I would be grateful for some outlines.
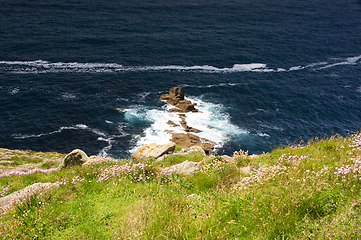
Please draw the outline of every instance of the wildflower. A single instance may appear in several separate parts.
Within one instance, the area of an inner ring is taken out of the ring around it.
[[[49,173],[57,171],[59,171],[59,169],[57,168],[52,168],[44,170],[44,169],[35,168],[26,172],[20,171],[12,171],[0,174],[0,178],[4,177],[8,177],[13,175],[24,176],[22,175],[27,175],[39,172],[42,173]]]

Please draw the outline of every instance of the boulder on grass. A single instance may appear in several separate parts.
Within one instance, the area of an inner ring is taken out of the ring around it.
[[[157,143],[153,143],[146,145],[144,145],[137,150],[132,154],[133,159],[141,159],[154,158],[158,158],[163,155],[170,152],[173,152],[175,148],[176,144],[172,142],[168,142],[170,143],[159,145],[155,144]]]
[[[170,173],[174,172],[178,174],[182,174],[189,175],[195,174],[196,172],[200,170],[200,163],[198,162],[192,162],[187,160],[183,162],[163,169],[164,172]]]
[[[182,149],[181,152],[183,152],[185,154],[199,153],[203,155],[207,155],[206,154],[204,150],[201,146],[193,146],[191,147]]]
[[[73,166],[82,165],[87,161],[89,160],[89,158],[85,152],[79,149],[75,149],[65,157],[63,161],[59,166],[58,168],[61,170],[61,169],[68,168]]]
[[[17,205],[21,204],[25,201],[26,201],[33,195],[39,193],[43,193],[59,186],[59,184],[57,183],[35,183],[29,186],[28,186],[23,189],[16,191],[4,197],[0,198],[0,212],[5,213],[10,210],[14,208]]]
[[[227,155],[222,155],[222,157],[221,155],[222,159],[230,163],[235,163],[235,159],[234,158]]]

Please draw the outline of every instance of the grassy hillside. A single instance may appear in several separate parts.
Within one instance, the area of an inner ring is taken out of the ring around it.
[[[0,149],[1,172],[0,183],[0,195],[4,196],[36,182],[58,182],[60,186],[48,192],[37,193],[16,207],[3,214],[0,219],[0,236],[5,239],[213,239],[359,239],[361,232],[361,135],[357,134],[344,138],[337,136],[326,139],[310,141],[300,145],[275,149],[270,153],[252,158],[242,151],[234,154],[234,162],[227,161],[218,156],[186,155],[168,155],[163,162],[156,162],[151,159],[145,162],[135,162],[120,160],[116,163],[103,163],[86,167],[76,167],[60,171],[54,169],[64,155],[53,153],[38,153],[27,151]],[[164,170],[167,167],[187,160],[202,162],[201,169],[197,174],[187,176]],[[35,167],[45,171],[33,170]],[[18,172],[27,170],[28,174]]]

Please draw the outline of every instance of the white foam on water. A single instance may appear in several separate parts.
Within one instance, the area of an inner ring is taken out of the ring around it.
[[[107,152],[111,149],[113,145],[112,145],[114,141],[112,137],[108,138],[99,137],[98,140],[100,141],[104,141],[108,143],[108,145],[102,149],[100,151],[98,154],[99,156],[106,157],[108,156],[108,153]]]
[[[153,66],[125,66],[115,63],[85,63],[71,62],[67,63],[63,62],[55,62],[53,63],[41,60],[31,61],[0,61],[0,70],[7,71],[14,73],[31,74],[67,72],[96,73],[105,73],[124,72],[131,71],[135,72],[156,71],[178,71],[193,72],[216,73],[226,73],[249,72],[273,72],[296,71],[307,69],[321,70],[323,69],[341,65],[353,65],[358,63],[361,58],[361,55],[344,58],[337,58],[332,60],[331,63],[323,61],[315,63],[308,64],[304,66],[299,65],[291,67],[287,70],[283,67],[274,68],[268,68],[266,63],[235,64],[230,68],[224,68],[207,65],[199,65],[189,66],[175,65]]]
[[[72,93],[69,93],[65,92],[61,94],[62,99],[67,100],[75,99],[76,97],[76,95]]]
[[[270,135],[266,133],[257,133],[258,136],[263,137],[270,137]]]
[[[361,60],[361,54],[360,56],[350,57],[349,57],[345,59],[339,59],[338,62],[337,62],[318,68],[318,70],[320,70],[333,67],[343,65],[353,65],[357,64],[357,62],[360,58]]]
[[[46,133],[34,134],[15,134],[12,136],[16,139],[38,138],[45,136],[56,134],[63,132],[65,130],[83,130],[91,132],[99,137],[98,138],[97,140],[107,142],[108,144],[107,146],[100,150],[99,154],[98,155],[106,157],[107,156],[108,156],[107,150],[108,151],[112,148],[113,144],[115,138],[121,138],[128,135],[121,129],[123,128],[119,128],[119,135],[108,135],[97,129],[88,127],[87,125],[83,124],[76,124],[78,125],[70,126],[65,126],[61,127],[57,130]]]
[[[238,138],[248,134],[248,132],[231,123],[229,114],[225,110],[224,106],[220,104],[209,103],[198,98],[185,98],[197,104],[196,107],[201,112],[193,113],[185,113],[187,125],[202,131],[199,133],[191,133],[203,138],[207,139],[216,143],[215,149],[221,148],[223,144],[232,138]],[[164,131],[169,130],[178,133],[186,133],[180,125],[181,120],[177,113],[169,113],[168,110],[174,107],[169,104],[165,104],[161,109],[148,109],[143,106],[136,106],[135,108],[127,109],[125,112],[125,119],[133,122],[135,117],[139,121],[147,121],[152,124],[144,130],[142,134],[135,139],[135,146],[128,152],[133,152],[142,145],[153,143],[162,144],[169,142],[172,135]],[[171,121],[180,126],[171,126],[166,122]]]
[[[142,92],[144,93],[137,94],[137,97],[138,101],[145,102],[146,97],[151,93],[149,92]]]
[[[143,145],[152,143],[163,144],[169,142],[171,135],[164,130],[171,130],[175,132],[181,132],[181,127],[173,127],[167,124],[169,120],[179,124],[179,118],[176,113],[168,113],[168,106],[164,106],[163,108],[159,109],[150,109],[144,106],[136,105],[124,110],[124,119],[129,122],[133,123],[140,122],[146,123],[147,122],[152,124],[144,130],[142,136],[138,136],[135,140],[137,145],[132,149],[129,150],[129,152],[134,152],[138,148]]]
[[[300,66],[296,66],[292,67],[288,70],[291,71],[295,71],[304,69],[304,67]]]
[[[19,93],[20,89],[16,87],[14,88],[12,88],[9,93],[9,94],[13,95],[17,95],[15,94]]]
[[[16,139],[36,138],[40,138],[40,137],[54,134],[59,133],[60,133],[65,130],[78,130],[83,129],[83,130],[88,128],[89,127],[83,124],[76,124],[78,125],[68,127],[66,126],[60,127],[58,130],[49,132],[48,133],[32,134],[15,134],[12,136]]]
[[[196,128],[203,132],[196,134],[200,137],[205,138],[217,143],[218,147],[220,147],[231,138],[235,137],[238,138],[244,135],[248,134],[248,132],[231,123],[230,116],[227,112],[225,108],[222,104],[217,104],[204,101],[199,98],[190,98],[191,101],[197,104],[196,106],[200,112],[198,113],[187,113],[186,115],[187,119],[186,119],[188,126]]]
[[[262,123],[258,126],[265,128],[273,130],[282,131],[284,130],[284,128],[277,126],[265,124],[262,124]]]
[[[318,63],[312,63],[305,66],[305,68],[312,68],[318,66],[325,65],[329,63],[327,62],[320,62]]]
[[[153,120],[149,115],[148,113],[149,109],[141,105],[133,105],[128,108],[124,109],[117,108],[117,109],[119,112],[124,113],[124,117],[126,121],[133,123],[138,122],[152,122]]]
[[[218,83],[218,84],[202,85],[195,85],[183,84],[179,86],[183,87],[198,88],[206,88],[221,87],[225,87],[229,86],[233,87],[235,86],[242,85],[242,86],[246,84],[244,83]]]
[[[357,61],[361,59],[361,54],[360,56],[350,57],[346,59],[347,61],[348,62],[352,64],[352,63],[356,63]]]
[[[256,71],[273,71],[273,69],[267,69],[266,64],[259,63],[243,64],[234,64],[232,68],[222,68],[206,65],[185,66],[177,65],[153,66],[125,66],[115,63],[84,63],[72,62],[68,63],[60,62],[51,63],[43,60],[37,60],[35,61],[0,61],[0,65],[9,66],[8,71],[15,73],[45,73],[68,72],[79,72],[100,73],[104,73],[124,71],[189,71],[212,72],[233,72]]]
[[[267,69],[267,68],[266,64],[260,63],[252,63],[250,64],[234,64],[233,66],[229,71],[235,72],[250,71],[258,71]],[[228,70],[226,67],[224,70],[228,71]]]

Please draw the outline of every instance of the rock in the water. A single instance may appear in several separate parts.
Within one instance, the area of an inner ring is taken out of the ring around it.
[[[193,104],[191,101],[187,100],[183,100],[181,101],[180,101],[175,105],[176,107],[181,109],[185,112],[198,112],[198,111],[194,106],[197,104]]]
[[[180,123],[183,128],[185,132],[192,132],[197,133],[202,132],[202,131],[192,127],[188,126],[186,120],[185,120],[186,118],[182,116],[180,116],[181,121],[180,122]]]
[[[200,163],[196,162],[192,162],[187,160],[186,161],[179,164],[174,165],[170,167],[163,169],[164,172],[170,173],[174,172],[180,174],[191,175],[199,171],[200,167]]]
[[[160,98],[160,100],[166,100],[169,104],[174,105],[175,105],[180,101],[184,100],[184,93],[182,87],[174,87],[170,89],[168,94],[163,94]]]
[[[166,123],[169,125],[173,127],[178,127],[179,125],[170,120]]]
[[[169,113],[174,113],[175,112],[179,113],[183,113],[185,112],[181,109],[177,108],[171,108],[170,110],[169,108]]]
[[[63,162],[59,165],[59,169],[67,168],[70,167],[78,165],[83,165],[87,160],[88,162],[89,158],[86,153],[79,149],[75,149],[64,158]]]
[[[169,98],[169,94],[163,94],[162,96],[161,94],[160,100],[168,100]]]
[[[166,102],[174,106],[179,102],[177,99],[171,98],[169,98],[165,101],[168,101]]]
[[[175,151],[174,150],[176,145],[174,142],[170,142],[170,143],[159,145],[158,145],[155,143],[148,144],[141,147],[136,151],[133,153],[132,157],[135,159],[157,158],[167,153]]]
[[[179,101],[184,100],[184,92],[182,88],[183,87],[172,87],[169,91],[169,98],[171,98],[175,99]]]
[[[198,111],[194,106],[196,105],[191,102],[192,101],[184,100],[184,93],[182,87],[174,87],[170,89],[168,94],[163,94],[160,98],[160,100],[165,100],[170,104],[177,107],[178,108],[182,110],[171,109],[170,112],[198,112]]]
[[[172,136],[171,141],[175,143],[177,145],[183,148],[188,148],[194,146],[199,146],[208,154],[213,150],[215,143],[203,138],[201,138],[193,134],[189,133],[186,134],[182,133],[173,133]]]

